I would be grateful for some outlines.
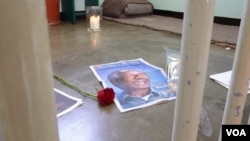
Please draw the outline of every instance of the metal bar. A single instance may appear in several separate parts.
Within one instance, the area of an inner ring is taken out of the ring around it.
[[[181,49],[181,53],[180,78],[178,85],[178,87],[176,103],[172,136],[172,141],[195,141],[197,138],[199,122],[200,115],[202,104],[203,94],[206,77],[207,68],[212,29],[214,14],[215,0],[186,0],[186,10],[184,14],[184,20],[182,36]]]
[[[248,120],[248,125],[250,125],[250,114]]]
[[[249,57],[250,51],[250,39],[249,41],[250,35],[250,4],[248,0],[245,0],[244,8],[244,12],[242,17],[241,22],[238,39],[237,42],[236,52],[235,54],[233,66],[231,79],[230,86],[227,97],[227,100],[223,117],[223,124],[240,124],[242,119],[243,110],[245,105],[246,98],[250,80],[250,55]]]
[[[243,111],[245,106],[250,79],[250,55],[249,57],[250,51],[250,39],[249,41],[250,35],[250,5],[249,0],[245,0],[243,13],[242,15],[240,28],[237,43],[233,66],[232,71],[231,80],[226,102],[225,107],[222,123],[223,124],[241,124],[242,120]]]
[[[58,135],[55,102],[53,87],[53,78],[48,33],[48,24],[46,18],[45,5],[45,1],[31,0],[7,1],[0,1],[1,6],[0,11],[1,22],[0,23],[1,32],[0,37],[0,87],[0,123],[1,139],[4,141],[58,141]]]

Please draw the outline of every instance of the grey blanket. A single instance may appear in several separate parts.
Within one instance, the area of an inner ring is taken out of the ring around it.
[[[153,6],[149,1],[145,0],[105,0],[102,5],[103,11],[103,15],[109,17],[118,18],[125,15],[124,14],[124,10],[125,11],[127,12],[125,14],[128,14],[133,15],[133,13],[136,14],[145,14],[142,12],[147,12],[147,13],[151,12],[152,14]],[[152,7],[150,12],[149,4]],[[127,10],[130,9],[130,11]],[[126,10],[125,9],[126,7]],[[138,10],[135,10],[136,9]]]

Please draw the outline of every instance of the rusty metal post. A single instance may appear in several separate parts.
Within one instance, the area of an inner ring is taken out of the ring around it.
[[[245,0],[243,13],[242,15],[241,22],[238,39],[237,42],[236,50],[232,71],[230,86],[228,91],[226,103],[223,117],[222,124],[241,124],[242,120],[243,111],[245,106],[247,95],[247,93],[250,81],[250,55],[249,57],[250,51],[250,39],[249,41],[250,35],[250,4],[249,0]]]
[[[45,1],[41,0],[26,0],[10,1],[4,0],[0,2],[0,15],[1,19],[0,26],[1,30],[0,39],[0,117],[0,123],[1,139],[4,141],[58,141],[58,134],[55,101],[53,89],[53,77],[52,70],[50,49],[49,47],[48,26],[46,18],[45,5]]]
[[[213,23],[214,14],[215,0],[186,0],[186,10],[184,14],[184,19],[182,35],[181,50],[181,56],[180,75],[179,79],[175,111],[174,120],[173,130],[172,135],[172,141],[195,141],[197,138],[200,114],[202,105],[203,95],[206,77],[208,60],[209,56],[211,36]]]

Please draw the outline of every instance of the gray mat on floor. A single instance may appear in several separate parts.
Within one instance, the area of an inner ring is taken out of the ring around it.
[[[154,30],[163,31],[174,34],[179,35],[181,35],[182,31],[182,28],[183,20],[181,19],[156,15],[151,15],[149,16],[138,17],[132,18],[116,18],[104,17],[105,20],[109,20],[114,21],[125,24],[140,26],[146,27]],[[235,48],[237,41],[239,26],[235,26],[218,24],[214,23],[213,27],[212,36],[211,42],[220,46],[227,47]]]

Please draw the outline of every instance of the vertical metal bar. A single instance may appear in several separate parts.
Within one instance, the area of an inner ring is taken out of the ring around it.
[[[250,51],[250,39],[249,41],[250,35],[250,4],[249,0],[245,0],[244,6],[244,10],[242,15],[240,28],[237,43],[232,72],[230,85],[228,93],[223,117],[222,124],[241,124],[243,112],[247,96],[247,93],[250,81],[250,55],[249,57]]]
[[[0,39],[0,67],[1,65],[0,73],[0,123],[1,139],[4,141],[59,141],[58,136],[56,112],[53,85],[52,69],[48,33],[48,27],[46,17],[45,1],[41,0],[26,0],[10,1],[4,0],[0,2],[0,15],[1,19],[0,26],[1,30]]]
[[[250,114],[248,120],[248,125],[250,125]]]
[[[227,100],[223,117],[223,124],[240,124],[242,119],[243,109],[245,105],[250,78],[250,58],[249,53],[250,55],[250,39],[249,41],[250,35],[250,5],[249,0],[245,0],[245,4],[244,11],[241,21],[238,40],[237,41],[236,53],[235,54],[233,66],[231,79],[230,86],[227,97]]]
[[[206,78],[207,66],[208,62],[209,52],[211,37],[213,22],[214,14],[215,0],[186,0],[186,10],[184,14],[184,21],[181,48],[181,52],[180,79],[178,85],[178,89],[176,103],[174,119],[174,123],[172,135],[172,141],[195,141],[197,137],[198,131],[199,121],[202,104],[204,87]]]

